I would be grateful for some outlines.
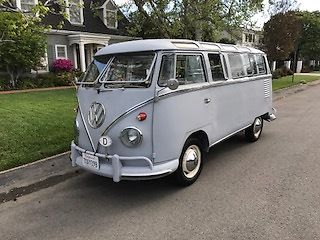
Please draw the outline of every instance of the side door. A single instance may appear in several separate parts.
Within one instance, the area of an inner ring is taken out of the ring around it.
[[[193,132],[200,130],[211,132],[210,93],[208,79],[204,56],[200,53],[194,53],[186,52],[184,53],[173,53],[163,54],[158,78],[157,99],[154,105],[153,124],[154,147],[155,155],[155,162],[167,161],[179,158],[185,141]],[[176,90],[171,90],[165,85],[169,79],[178,79],[179,85]]]
[[[208,53],[208,57],[212,76],[212,81],[213,87],[210,88],[211,94],[213,113],[213,129],[212,138],[209,144],[212,144],[224,138],[238,130],[242,125],[241,121],[244,103],[243,101],[245,92],[239,88],[240,84],[236,82],[247,75],[243,66],[241,55],[237,53],[235,54],[230,54]],[[230,72],[226,70],[232,68]],[[227,60],[230,62],[227,66]]]

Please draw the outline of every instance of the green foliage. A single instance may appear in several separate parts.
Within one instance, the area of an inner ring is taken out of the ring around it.
[[[36,69],[41,63],[42,58],[45,54],[46,42],[46,37],[45,32],[48,29],[40,24],[40,18],[27,16],[19,12],[0,12],[0,36],[2,36],[2,40],[0,42],[0,68],[6,70],[11,77],[10,82],[14,88],[20,75],[24,71],[30,69]]]
[[[218,41],[219,43],[228,44],[236,44],[235,40],[227,38],[223,38]]]
[[[68,86],[72,86],[74,81],[74,78],[80,76],[81,72],[74,71],[72,72],[62,72],[57,74],[53,73],[47,73],[39,74],[32,76],[22,76],[14,88],[10,85],[10,79],[6,76],[0,76],[0,91],[3,90],[12,90],[16,89],[20,90],[24,89],[43,88],[51,87]]]
[[[302,24],[303,25],[302,30],[301,39],[299,47],[299,52],[301,57],[305,59],[312,59],[319,60],[320,58],[320,11],[315,11],[317,12],[303,12],[299,14],[301,18]]]
[[[253,14],[262,9],[262,4],[263,0],[249,0],[245,1],[237,0],[181,0],[152,0],[148,1],[138,0],[132,0],[133,4],[125,7],[129,19],[131,24],[128,29],[131,35],[146,38],[183,38],[199,40],[215,41],[219,33],[224,30],[232,31],[236,29],[247,22]]]
[[[268,54],[270,59],[275,60],[286,60],[289,56],[297,47],[300,36],[301,30],[301,23],[300,19],[295,12],[288,12],[286,13],[280,13],[271,17],[271,18],[264,26],[264,46]]]
[[[292,75],[295,73],[292,70],[284,66],[279,68],[278,68],[274,71],[273,71],[272,75],[273,79],[276,79],[290,75]]]

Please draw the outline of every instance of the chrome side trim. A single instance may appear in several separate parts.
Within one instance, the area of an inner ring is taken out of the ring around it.
[[[90,141],[90,143],[94,151],[96,151],[96,149],[94,145],[93,141],[89,132],[87,125],[85,121],[85,119],[82,112],[81,106],[79,101],[78,100],[79,111],[81,118],[85,128],[86,133]]]
[[[113,126],[114,125],[119,121],[132,112],[150,103],[154,101],[154,97],[152,98],[151,98],[134,106],[126,111],[112,122],[102,133],[101,136],[106,134]]]
[[[253,76],[255,77],[251,77],[249,80],[245,79],[227,80],[218,81],[213,83],[207,83],[207,84],[195,87],[191,87],[186,89],[182,89],[175,91],[163,94],[158,96],[157,98],[162,98],[166,97],[173,96],[185,93],[190,92],[201,90],[203,90],[216,87],[220,87],[220,86],[236,84],[250,82],[255,81],[262,80],[266,78],[266,76]],[[158,92],[162,90],[164,89],[160,89]]]
[[[215,142],[208,147],[210,148],[215,145],[225,140],[238,133],[244,130],[250,126],[251,126],[251,124],[249,125],[245,126],[247,127],[241,128],[241,129],[234,132],[230,134],[229,134],[225,137]]]

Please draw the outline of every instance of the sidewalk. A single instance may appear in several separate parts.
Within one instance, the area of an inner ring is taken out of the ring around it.
[[[21,90],[16,90],[4,91],[0,91],[0,95],[3,94],[10,94],[21,93],[36,92],[52,90],[59,90],[75,88],[75,86],[61,86],[63,87],[58,87],[42,88],[29,89]]]

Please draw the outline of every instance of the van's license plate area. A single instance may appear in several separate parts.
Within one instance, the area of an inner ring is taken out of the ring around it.
[[[84,153],[82,153],[83,162],[83,166],[89,168],[99,170],[99,161],[98,157],[90,154]]]

